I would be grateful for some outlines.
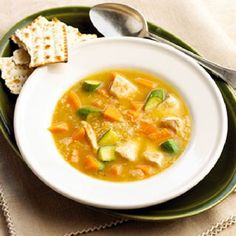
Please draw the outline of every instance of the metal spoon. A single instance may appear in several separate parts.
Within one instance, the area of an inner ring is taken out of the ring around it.
[[[234,88],[236,88],[236,71],[228,68],[223,67],[205,59],[169,41],[149,32],[148,29],[147,23],[143,15],[137,10],[126,5],[114,3],[105,3],[103,4],[99,4],[92,7],[89,13],[90,18],[93,24],[99,32],[103,35],[107,37],[122,36],[129,36],[147,38],[169,45],[195,59],[198,63],[218,76],[228,83]]]

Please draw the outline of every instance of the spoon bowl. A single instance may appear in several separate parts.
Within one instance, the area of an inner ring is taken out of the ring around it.
[[[128,36],[139,37],[143,37],[147,36],[148,28],[147,23],[144,18],[142,14],[135,9],[130,7],[126,5],[114,3],[106,3],[102,4],[99,4],[95,6],[90,10],[89,15],[92,22],[100,33],[107,37]]]

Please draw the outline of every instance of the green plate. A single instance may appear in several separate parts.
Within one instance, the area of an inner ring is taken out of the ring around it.
[[[101,210],[110,214],[128,217],[128,218],[144,220],[167,220],[180,218],[200,213],[214,206],[223,200],[232,192],[236,185],[236,147],[235,143],[236,137],[236,97],[232,88],[216,78],[212,76],[223,95],[227,107],[229,124],[229,129],[226,144],[219,160],[216,165],[208,175],[196,186],[181,196],[165,203],[146,208],[134,210],[122,210],[118,211],[106,210]],[[88,12],[90,8],[84,7],[66,7],[62,8],[50,9],[35,14],[28,17],[19,22],[8,31],[3,37],[0,42],[0,56],[11,56],[15,46],[9,39],[16,29],[24,26],[30,22],[39,15],[43,15],[48,18],[57,17],[69,25],[76,26],[84,33],[97,33],[89,20]],[[20,156],[18,149],[16,145],[13,130],[13,114],[16,96],[9,93],[1,79],[0,88],[0,127],[3,134],[17,154]],[[170,33],[159,27],[149,23],[149,27],[150,31],[187,49],[196,53],[191,47]],[[209,119],[214,119],[214,117],[209,117]]]

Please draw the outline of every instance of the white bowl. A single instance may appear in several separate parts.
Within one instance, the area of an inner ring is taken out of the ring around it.
[[[206,176],[218,160],[226,139],[227,129],[227,118],[226,109],[220,92],[211,77],[195,62],[190,58],[168,46],[144,39],[130,38],[102,38],[83,43],[74,50],[66,64],[58,64],[36,69],[25,84],[17,100],[14,118],[14,127],[17,144],[25,161],[35,174],[51,188],[67,197],[82,203],[98,207],[118,209],[128,209],[145,207],[164,202],[180,195],[193,187]],[[56,103],[66,90],[79,80],[92,73],[109,68],[135,68],[159,75],[173,85],[182,94],[190,109],[193,120],[192,137],[187,149],[181,157],[169,168],[156,176],[140,181],[121,183],[117,183],[100,180],[87,176],[74,168],[64,160],[56,148],[51,134],[48,130]]]

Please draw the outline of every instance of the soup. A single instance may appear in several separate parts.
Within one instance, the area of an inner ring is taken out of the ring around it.
[[[57,148],[66,161],[81,172],[99,179],[111,181],[132,181],[144,179],[157,174],[169,167],[176,161],[186,148],[191,136],[191,119],[189,109],[181,96],[171,85],[151,74],[137,70],[121,69],[115,69],[99,72],[91,75],[81,80],[68,90],[59,100],[55,108],[51,125],[49,129],[53,136]]]

